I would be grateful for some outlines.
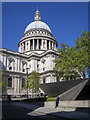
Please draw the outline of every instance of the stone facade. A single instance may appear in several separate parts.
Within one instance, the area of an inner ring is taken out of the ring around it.
[[[26,91],[24,90],[23,83],[24,80],[27,80],[27,67],[29,68],[28,70],[28,74],[29,76],[31,72],[35,70],[35,71],[39,73],[40,77],[40,83],[42,84],[47,83],[56,82],[56,77],[53,71],[54,64],[53,61],[58,55],[57,48],[58,44],[51,32],[50,29],[45,23],[41,22],[40,14],[38,10],[38,8],[35,15],[35,21],[29,24],[26,29],[22,38],[19,42],[18,44],[19,52],[17,52],[3,48],[0,49],[1,53],[0,58],[0,63],[1,61],[3,71],[4,71],[8,78],[8,94],[13,95],[22,95],[26,94]]]

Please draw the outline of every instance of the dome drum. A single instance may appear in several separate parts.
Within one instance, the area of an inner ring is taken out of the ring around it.
[[[43,38],[45,39],[41,38],[33,38],[35,39],[32,38],[30,39],[29,39],[25,41],[20,42],[19,45],[19,52],[23,53],[29,51],[31,52],[33,50],[38,52],[39,51],[45,51],[51,49],[55,50],[56,52],[57,50],[57,43],[55,41],[47,39]]]

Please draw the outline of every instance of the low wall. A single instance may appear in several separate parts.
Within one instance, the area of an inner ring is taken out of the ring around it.
[[[44,106],[47,107],[54,107],[55,109],[56,102],[54,101],[47,101],[49,102],[44,102]]]
[[[89,108],[90,106],[90,101],[86,100],[82,101],[59,101],[59,103],[58,107],[67,107],[65,108],[69,107],[67,108],[71,107],[78,108],[78,107],[83,108]],[[47,107],[55,107],[56,102],[54,101],[47,101],[49,102],[44,102],[44,106]]]
[[[90,107],[89,102],[88,100],[83,100],[85,101],[59,101],[59,103],[58,107],[82,107],[86,108]]]

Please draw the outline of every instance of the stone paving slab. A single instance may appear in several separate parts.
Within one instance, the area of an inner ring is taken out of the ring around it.
[[[70,111],[66,111],[64,110],[63,112],[63,109],[51,107],[40,107],[36,105],[30,104],[19,102],[15,102],[11,103],[11,104],[27,109],[31,109],[36,112],[38,112],[42,114],[45,114],[46,116],[46,114],[59,117],[68,118],[77,118],[75,119],[82,118],[87,118],[85,120],[87,119],[88,120],[88,113],[86,112]]]

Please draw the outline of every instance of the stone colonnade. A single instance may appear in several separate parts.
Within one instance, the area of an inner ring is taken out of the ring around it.
[[[20,42],[19,48],[19,52],[25,52],[31,50],[45,50],[52,49],[57,50],[57,47],[56,42],[48,40],[40,39],[31,39],[26,41],[25,41],[21,43]]]

